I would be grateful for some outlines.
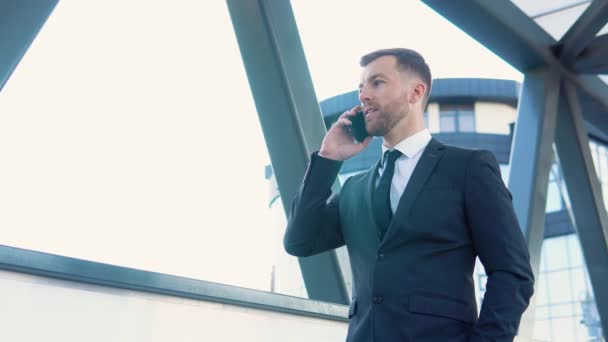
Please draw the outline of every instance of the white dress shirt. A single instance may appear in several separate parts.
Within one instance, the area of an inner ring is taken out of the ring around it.
[[[400,199],[419,160],[425,148],[432,138],[428,128],[421,131],[403,140],[396,145],[394,149],[399,151],[403,154],[395,161],[395,169],[390,190],[390,197],[391,208],[394,214]],[[377,187],[384,170],[385,159],[384,157],[378,170],[378,175],[376,178],[376,185]],[[390,149],[382,144],[382,156],[385,156],[385,152]]]

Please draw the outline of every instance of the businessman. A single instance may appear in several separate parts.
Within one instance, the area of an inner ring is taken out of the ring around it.
[[[431,71],[421,55],[410,49],[383,49],[363,56],[361,60],[362,73],[359,88],[360,105],[342,114],[324,138],[320,151],[312,155],[302,185],[293,202],[284,239],[285,251],[296,256],[305,257],[346,245],[349,254],[353,277],[353,296],[350,307],[347,342],[433,341],[513,341],[522,315],[533,292],[534,277],[530,267],[528,251],[512,206],[511,194],[504,185],[497,162],[491,153],[483,150],[471,150],[445,145],[435,140],[424,126],[423,114],[431,88]],[[369,170],[351,177],[344,183],[340,193],[332,193],[331,189],[343,161],[359,153],[369,145],[373,136],[383,137],[382,158]],[[480,258],[488,277],[485,295],[478,318],[475,297],[473,273],[476,257]],[[352,118],[359,110],[364,112],[366,129],[371,136],[357,143],[351,132]]]

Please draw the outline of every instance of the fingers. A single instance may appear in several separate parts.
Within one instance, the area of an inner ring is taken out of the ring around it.
[[[361,110],[361,106],[359,105],[358,105],[345,112],[340,116],[343,117],[350,117],[354,116],[357,112]]]
[[[342,117],[338,120],[337,124],[342,127],[350,126],[352,125],[352,121],[351,120],[346,118],[347,117]]]

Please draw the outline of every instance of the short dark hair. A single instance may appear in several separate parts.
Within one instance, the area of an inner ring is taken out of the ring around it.
[[[382,49],[374,51],[363,56],[360,61],[360,66],[364,67],[378,58],[385,56],[395,56],[396,58],[398,67],[402,70],[407,71],[412,71],[418,75],[427,86],[427,90],[425,96],[425,100],[428,100],[432,85],[432,78],[430,69],[421,54],[413,50],[404,48],[391,48],[389,49]]]

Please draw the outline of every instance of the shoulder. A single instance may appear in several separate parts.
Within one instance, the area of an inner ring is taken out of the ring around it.
[[[476,149],[460,147],[446,144],[439,143],[445,151],[445,155],[444,158],[446,158],[453,162],[455,161],[466,164],[482,162],[482,161],[489,162],[493,162],[497,164],[496,158],[492,152],[488,150],[482,149]]]
[[[344,181],[342,185],[342,189],[352,187],[356,188],[360,186],[364,186],[365,183],[368,178],[368,176],[372,175],[373,169],[374,168],[371,169],[362,171],[354,174],[350,176],[345,180]]]

